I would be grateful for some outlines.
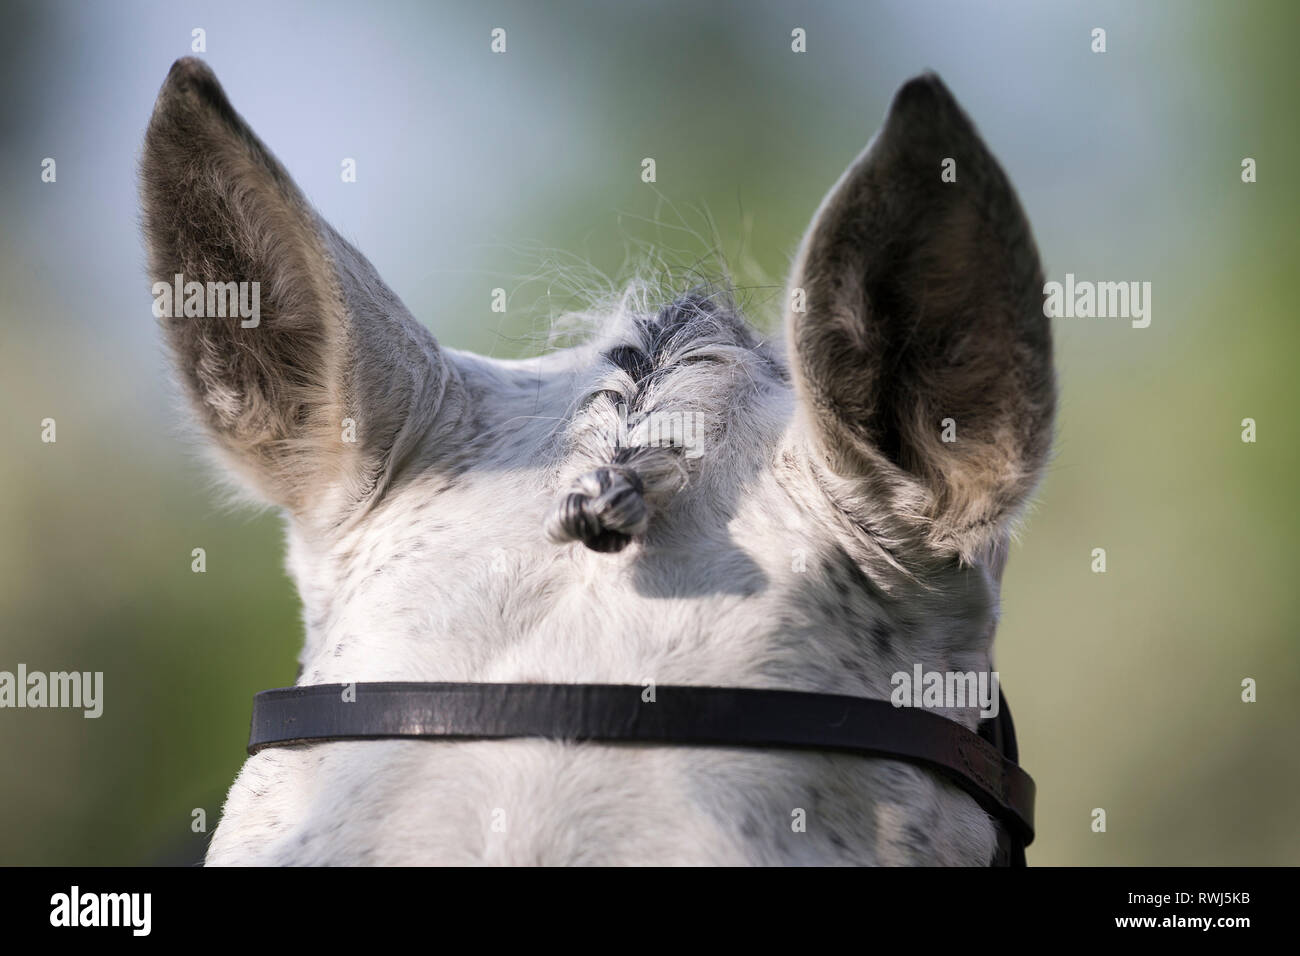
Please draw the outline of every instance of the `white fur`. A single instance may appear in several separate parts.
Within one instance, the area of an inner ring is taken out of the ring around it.
[[[312,211],[285,171],[236,113],[205,62],[187,57],[175,63],[159,95],[142,154],[142,201],[154,277],[264,281],[264,322],[255,330],[216,320],[164,319],[180,380],[219,455],[253,492],[286,510],[290,569],[304,603],[301,684],[383,681],[577,682],[768,687],[888,698],[896,671],[988,671],[1008,532],[1043,466],[1055,407],[1049,324],[1041,313],[1041,272],[1027,223],[1005,177],[939,79],[921,76],[901,88],[882,132],[827,199],[806,238],[790,283],[807,298],[784,317],[792,355],[758,337],[721,292],[657,301],[634,285],[586,343],[529,361],[494,361],[438,346],[363,258]],[[586,863],[987,863],[994,853],[995,825],[971,797],[938,775],[905,763],[812,752],[520,741],[466,742],[402,740],[322,743],[266,750],[249,760],[233,786],[208,856],[209,864]],[[616,440],[623,405],[634,437],[651,414],[690,416],[705,444],[698,456]],[[932,156],[963,156],[960,183],[942,183]],[[941,440],[939,422],[960,419],[961,441]],[[339,427],[351,418],[359,437],[346,443]],[[974,726],[971,710],[946,716]]]
[[[289,567],[302,595],[307,629],[301,684],[389,680],[608,682],[776,687],[888,697],[889,675],[918,661],[935,670],[987,669],[997,583],[979,568],[912,590],[903,623],[865,594],[854,595],[858,612],[910,637],[894,641],[895,655],[873,660],[864,634],[817,607],[827,584],[818,571],[818,556],[839,547],[867,562],[870,548],[789,460],[805,460],[791,390],[743,358],[724,375],[725,394],[711,396],[719,441],[656,523],[654,551],[636,543],[616,555],[551,544],[541,532],[546,515],[570,468],[562,428],[599,349],[590,346],[528,362],[500,363],[447,351],[466,393],[493,396],[479,427],[490,440],[471,476],[451,483],[435,470],[401,476],[378,506],[335,536],[312,537],[291,525]],[[988,863],[996,839],[989,818],[970,797],[936,776],[905,764],[826,754],[520,741],[467,743],[394,741],[333,743],[268,750],[250,759],[234,785],[209,854],[208,863],[625,863]],[[805,810],[808,832],[795,832],[791,820]],[[794,571],[796,550],[807,555],[807,571]]]

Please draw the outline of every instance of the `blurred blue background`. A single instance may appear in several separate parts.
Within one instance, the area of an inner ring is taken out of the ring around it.
[[[617,3],[4,3],[0,41],[0,326],[0,668],[104,670],[105,716],[92,722],[71,711],[0,711],[0,863],[186,862],[200,855],[206,835],[191,833],[192,810],[206,809],[209,831],[242,758],[252,692],[292,682],[301,629],[275,517],[223,511],[183,429],[150,307],[136,196],[138,151],[158,87],[199,26],[227,94],[319,207],[446,345],[510,357],[535,354],[556,316],[619,283],[651,247],[686,265],[716,252],[728,262],[757,323],[772,329],[789,260],[819,199],[877,128],[893,90],[925,67],[940,72],[1015,182],[1036,231],[1048,277],[1152,281],[1152,326],[1138,331],[1121,320],[1056,320],[1062,399],[1058,453],[1007,575],[998,664],[1019,724],[1024,762],[1039,782],[1039,832],[1031,864],[1299,863],[1300,677],[1296,646],[1296,409],[1297,36],[1300,8],[1291,3]],[[490,312],[489,288],[509,290],[507,315]],[[656,189],[639,181],[644,156],[657,159]],[[507,29],[507,54],[489,53],[492,28]],[[1242,678],[1259,680],[1258,703],[1240,702]],[[1090,572],[1092,548],[1107,548],[1108,573]],[[1240,161],[1257,159],[1259,183],[1241,183]],[[1240,442],[1242,418],[1258,420],[1258,443]],[[192,548],[207,549],[207,574],[190,573]],[[1090,832],[1092,807],[1108,810],[1108,832]],[[807,54],[790,52],[792,28],[807,30]],[[44,417],[57,419],[57,444],[39,441]],[[1090,52],[1092,28],[1107,30],[1107,53]],[[342,158],[356,158],[358,182],[341,182]],[[42,158],[57,160],[57,183],[41,182]]]

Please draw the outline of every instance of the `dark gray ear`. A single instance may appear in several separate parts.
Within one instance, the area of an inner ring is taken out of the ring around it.
[[[155,304],[182,379],[202,421],[230,465],[264,498],[299,512],[359,502],[383,487],[398,460],[429,426],[449,374],[432,335],[417,323],[362,256],[317,217],[282,167],[231,106],[211,70],[200,59],[177,60],[161,89],[145,139],[141,175],[143,214]],[[182,276],[180,301],[166,291]],[[234,292],[244,292],[236,318]]]
[[[896,95],[882,130],[825,199],[803,243],[793,275],[788,327],[795,375],[818,451],[833,471],[856,483],[856,493],[911,525],[917,539],[937,552],[969,558],[999,534],[1031,492],[1048,454],[1055,400],[1050,329],[1043,312],[1043,277],[1030,229],[1009,182],[948,90],[936,76],[926,75],[908,82]],[[799,311],[799,289],[806,295],[806,311]]]

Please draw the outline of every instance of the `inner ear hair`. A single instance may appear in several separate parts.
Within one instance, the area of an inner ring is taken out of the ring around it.
[[[1050,325],[1042,310],[1043,278],[1030,228],[1008,179],[940,79],[925,74],[898,91],[880,134],[830,191],[804,240],[792,277],[791,302],[802,289],[806,310],[791,309],[786,319],[795,378],[815,451],[834,475],[858,485],[895,526],[932,551],[970,559],[1006,531],[1038,480],[1050,447],[1055,401]]]
[[[454,375],[429,332],[415,321],[366,260],[316,215],[283,167],[234,110],[211,70],[197,58],[177,60],[161,89],[146,135],[141,165],[143,220],[158,315],[183,386],[221,457],[257,496],[301,514],[322,509],[334,512],[375,497],[391,478],[395,462],[428,424]]]

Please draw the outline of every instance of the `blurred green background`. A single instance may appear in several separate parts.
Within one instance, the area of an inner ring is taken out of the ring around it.
[[[69,711],[0,710],[0,863],[188,862],[201,854],[207,834],[191,834],[192,809],[205,808],[210,830],[242,758],[252,692],[292,682],[301,629],[276,517],[224,511],[169,385],[144,274],[135,189],[137,154],[158,86],[198,26],[229,96],[334,225],[365,251],[415,314],[447,345],[509,357],[535,353],[555,315],[609,288],[649,246],[686,265],[716,250],[730,263],[756,321],[771,328],[789,258],[820,197],[877,128],[892,92],[911,74],[933,67],[956,93],[1015,182],[1037,233],[1048,277],[1151,281],[1153,323],[1141,331],[1122,320],[1056,320],[1062,398],[1056,458],[1006,576],[998,664],[1018,721],[1024,762],[1040,783],[1036,864],[1300,863],[1300,676],[1296,648],[1296,420],[1297,84],[1295,3],[511,3],[6,3],[0,4],[0,217],[0,670],[104,670],[106,715],[95,721]],[[509,313],[490,312],[488,288],[510,290]],[[643,156],[657,159],[657,191],[639,182]],[[507,55],[489,53],[489,31],[507,29]],[[1259,702],[1240,702],[1241,678],[1259,680]],[[1091,808],[1107,809],[1108,833],[1090,832]],[[1092,548],[1107,548],[1108,573],[1090,572]],[[1257,159],[1259,183],[1241,183],[1240,161]],[[341,158],[357,159],[358,182],[340,182]],[[1258,443],[1241,443],[1242,418],[1258,420]],[[1107,53],[1090,52],[1092,27],[1107,29]],[[190,572],[192,548],[207,549],[207,574]],[[789,51],[793,27],[807,30],[808,53]],[[57,159],[57,183],[40,182],[42,158]],[[57,419],[57,443],[39,441],[44,417]]]

